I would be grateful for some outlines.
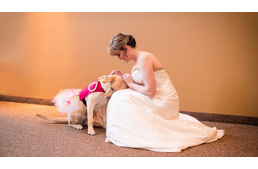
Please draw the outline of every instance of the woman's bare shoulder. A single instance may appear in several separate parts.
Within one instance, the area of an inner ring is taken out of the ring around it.
[[[152,53],[144,51],[142,51],[141,54],[141,56],[148,57],[154,57],[154,55]]]
[[[142,61],[145,60],[150,60],[148,61],[155,59],[155,56],[152,54],[148,52],[141,52],[140,57],[141,62]]]
[[[163,69],[163,67],[160,61],[152,54],[148,52],[143,52],[142,54],[141,61],[146,63],[146,62],[150,63],[153,67],[154,71],[156,70]]]

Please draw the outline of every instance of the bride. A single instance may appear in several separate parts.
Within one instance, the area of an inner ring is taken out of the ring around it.
[[[205,143],[214,141],[222,137],[224,134],[224,130],[217,130],[215,127],[211,128],[203,124],[193,117],[179,113],[179,98],[174,86],[159,60],[153,54],[136,49],[136,43],[135,39],[132,35],[128,35],[124,33],[117,33],[112,39],[109,48],[109,53],[113,56],[117,56],[119,59],[127,62],[134,61],[134,65],[131,74],[123,74],[121,71],[115,70],[110,74],[117,74],[122,75],[124,80],[130,88],[115,92],[108,103],[107,112],[106,142],[111,142],[118,146],[147,149],[150,150],[164,152],[178,152],[189,147]]]

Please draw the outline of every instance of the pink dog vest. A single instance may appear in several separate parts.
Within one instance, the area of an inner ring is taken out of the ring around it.
[[[95,81],[91,83],[91,84],[87,86],[83,89],[81,91],[79,94],[79,97],[82,102],[84,98],[85,99],[89,94],[96,92],[105,92],[101,85],[101,83],[97,80],[95,80]]]

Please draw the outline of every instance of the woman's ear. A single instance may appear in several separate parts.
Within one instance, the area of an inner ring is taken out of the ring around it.
[[[123,49],[126,54],[128,47],[128,45],[125,45],[123,48]]]

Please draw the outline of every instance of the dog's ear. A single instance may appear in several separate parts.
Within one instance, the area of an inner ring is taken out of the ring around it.
[[[116,77],[114,76],[110,76],[108,77],[104,80],[101,82],[106,83],[111,82],[115,80]]]

